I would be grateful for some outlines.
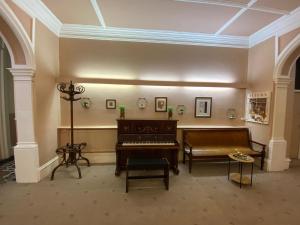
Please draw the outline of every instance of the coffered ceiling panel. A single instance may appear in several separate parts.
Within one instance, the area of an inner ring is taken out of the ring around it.
[[[42,0],[44,3],[54,14],[62,23],[71,24],[96,25],[100,25],[99,21],[93,8],[89,0]]]
[[[275,14],[258,11],[252,10],[248,10],[244,13],[236,20],[226,29],[221,33],[225,35],[248,36],[256,32],[282,16],[282,15]]]
[[[257,3],[256,2],[254,6],[265,7],[267,7],[282,10],[291,11],[295,9],[300,6],[300,0],[258,0]]]
[[[219,5],[205,4],[196,4],[188,2],[182,2],[171,0],[124,0],[120,1],[104,0],[97,0],[100,7],[107,26],[144,29],[157,29],[178,31],[208,33],[214,33],[228,20],[238,12],[240,8],[232,7],[227,7]]]

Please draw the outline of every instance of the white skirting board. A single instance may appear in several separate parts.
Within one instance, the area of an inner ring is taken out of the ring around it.
[[[59,157],[57,156],[55,157],[40,167],[38,168],[40,177],[39,181],[40,180],[41,180],[46,177],[50,174],[51,174],[52,170],[59,164]]]
[[[92,152],[94,153],[84,153],[81,155],[89,159],[90,163],[102,163],[104,164],[115,163],[115,157],[116,159],[115,152],[109,152],[99,153],[101,152],[96,153]],[[50,175],[52,171],[59,163],[59,157],[57,156],[52,159],[38,168],[39,180],[41,180]],[[86,161],[82,160],[83,163],[86,163],[84,162]]]
[[[87,158],[90,162],[91,163],[96,163],[111,164],[116,162],[116,153],[114,152],[102,152],[104,153],[98,152],[93,152],[89,153],[82,153],[82,156]],[[84,159],[82,162],[85,163]],[[79,162],[80,164],[80,161]]]
[[[87,158],[90,162],[92,164],[115,164],[116,160],[116,155],[115,151],[110,151],[112,152],[98,152],[82,153],[82,156]],[[54,168],[59,164],[59,159],[58,155],[40,167],[38,168],[40,176],[40,180],[44,179],[44,178],[49,176]],[[180,151],[179,155],[179,159],[180,161],[182,157],[182,153]],[[78,162],[80,163],[82,162],[83,164],[87,163],[83,160]]]

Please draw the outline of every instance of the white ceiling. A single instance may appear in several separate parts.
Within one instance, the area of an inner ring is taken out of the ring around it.
[[[35,14],[48,12],[48,18],[60,25],[59,35],[66,37],[108,39],[123,40],[132,38],[129,41],[168,42],[192,44],[225,45],[231,45],[237,47],[245,47],[251,38],[258,36],[274,24],[285,21],[296,14],[300,14],[300,0],[183,0],[26,0],[15,0],[21,7],[42,12],[34,12]]]

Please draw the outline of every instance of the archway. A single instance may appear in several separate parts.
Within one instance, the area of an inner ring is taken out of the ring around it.
[[[272,131],[272,136],[269,145],[269,156],[267,162],[267,170],[272,171],[279,171],[284,170],[289,168],[290,160],[286,155],[287,153],[287,142],[285,138],[286,112],[288,87],[291,80],[291,72],[293,66],[300,54],[300,34],[295,37],[279,56],[276,63],[274,73],[274,99]]]
[[[0,1],[0,36],[8,48],[12,64],[10,71],[13,75],[14,85],[15,115],[17,130],[17,144],[14,148],[14,152],[16,168],[16,182],[38,182],[40,178],[38,169],[39,167],[39,161],[38,146],[35,139],[34,127],[33,106],[32,82],[35,69],[35,59],[32,46],[22,26],[16,17],[4,1]]]

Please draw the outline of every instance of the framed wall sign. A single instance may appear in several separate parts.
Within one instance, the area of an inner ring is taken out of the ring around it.
[[[195,100],[195,117],[204,117],[209,118],[211,117],[212,103],[212,98],[210,97],[196,97]]]
[[[271,92],[252,92],[254,93],[250,93],[247,95],[246,114],[246,121],[249,122],[253,122],[263,124],[268,124],[269,122],[270,103],[271,99]]]
[[[116,100],[114,99],[106,99],[106,109],[116,109]]]
[[[155,112],[167,112],[167,97],[155,97]]]

